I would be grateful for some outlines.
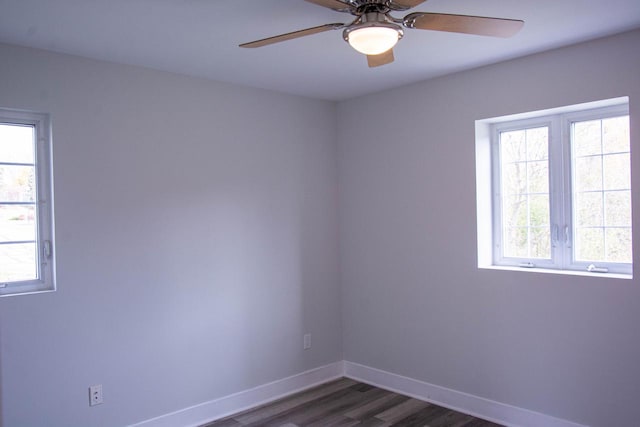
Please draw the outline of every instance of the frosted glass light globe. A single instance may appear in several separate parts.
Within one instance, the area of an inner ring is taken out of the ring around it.
[[[352,30],[348,34],[348,43],[357,51],[366,55],[378,55],[383,53],[394,47],[401,35],[396,29],[384,26],[368,26]]]

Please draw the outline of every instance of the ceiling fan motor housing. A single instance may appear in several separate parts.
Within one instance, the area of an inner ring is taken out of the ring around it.
[[[348,2],[352,7],[352,13],[356,15],[376,10],[382,13],[387,13],[390,11],[401,11],[409,9],[414,5],[399,4],[392,0],[352,0]]]
[[[349,34],[354,31],[365,28],[377,27],[382,28],[389,28],[398,32],[398,40],[402,38],[404,34],[402,27],[385,19],[385,15],[377,12],[372,12],[362,16],[362,17],[359,23],[351,25],[344,29],[343,34],[344,41],[349,41]]]
[[[373,0],[361,0],[359,1],[354,1],[354,14],[359,15],[363,15],[372,12],[387,13],[390,9],[384,0],[383,1]]]

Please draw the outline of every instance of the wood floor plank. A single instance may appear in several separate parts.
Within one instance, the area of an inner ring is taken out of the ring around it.
[[[218,420],[211,423],[206,424],[200,427],[242,427],[242,424],[231,418],[227,418],[227,419]]]
[[[361,383],[357,383],[350,387],[352,388],[352,389],[363,392],[370,390],[377,387],[367,384]]]
[[[331,400],[328,399],[320,405],[304,408],[296,413],[290,415],[292,422],[305,425],[316,422],[336,414],[343,414],[353,408],[362,403],[377,399],[385,393],[385,391],[377,388],[374,388],[366,392],[358,392],[354,390],[350,393],[346,394],[340,398]]]
[[[260,407],[246,411],[234,417],[232,417],[243,425],[251,425],[262,420],[266,420],[279,415],[299,406],[333,394],[339,391],[347,389],[358,382],[347,378],[343,378],[338,380],[310,389],[294,395]]]
[[[375,417],[384,421],[395,423],[421,410],[430,405],[431,404],[410,397],[409,399],[376,415]]]
[[[431,404],[426,407],[408,416],[393,424],[394,427],[430,426],[431,422],[444,415],[450,410],[436,405]]]
[[[370,427],[502,427],[497,424],[432,404],[352,380],[343,378],[240,413],[227,418],[206,424],[200,427]]]
[[[293,407],[286,411],[275,414],[270,417],[261,419],[251,423],[244,424],[251,427],[265,426],[266,427],[278,427],[285,422],[289,421],[295,424],[302,424],[315,421],[315,419],[331,415],[335,406],[337,406],[342,402],[349,402],[355,400],[360,393],[349,388],[345,388],[326,396],[321,397],[315,400]]]
[[[390,427],[393,425],[392,424],[381,420],[376,418],[371,418],[364,420],[360,421],[360,423],[357,427]]]
[[[475,418],[470,415],[465,414],[451,410],[449,410],[442,416],[434,420],[429,423],[429,427],[462,427],[469,422]]]
[[[497,424],[486,420],[475,418],[468,422],[469,423],[463,425],[463,427],[503,427],[499,424]]]
[[[356,408],[345,413],[345,415],[351,418],[361,420],[372,418],[377,414],[381,413],[406,401],[410,398],[391,392],[388,393],[377,399],[368,403],[361,405]]]
[[[360,421],[349,418],[343,415],[338,413],[328,417],[320,419],[314,422],[304,424],[305,427],[325,427],[329,426],[334,427],[347,427],[360,426]]]

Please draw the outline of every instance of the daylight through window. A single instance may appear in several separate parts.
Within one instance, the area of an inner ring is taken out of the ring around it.
[[[0,295],[50,290],[54,288],[53,263],[50,156],[50,145],[46,116],[0,109]]]
[[[630,138],[628,99],[601,107],[575,108],[502,119],[491,119],[487,126],[491,155],[491,227],[492,265],[627,274],[632,274],[632,248]]]

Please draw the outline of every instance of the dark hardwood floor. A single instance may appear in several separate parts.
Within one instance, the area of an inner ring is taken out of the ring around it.
[[[392,426],[417,427],[499,427],[499,425],[458,412],[349,379],[343,378],[246,411],[200,427],[231,427],[254,426],[287,427],[359,426],[366,427],[388,427]]]

